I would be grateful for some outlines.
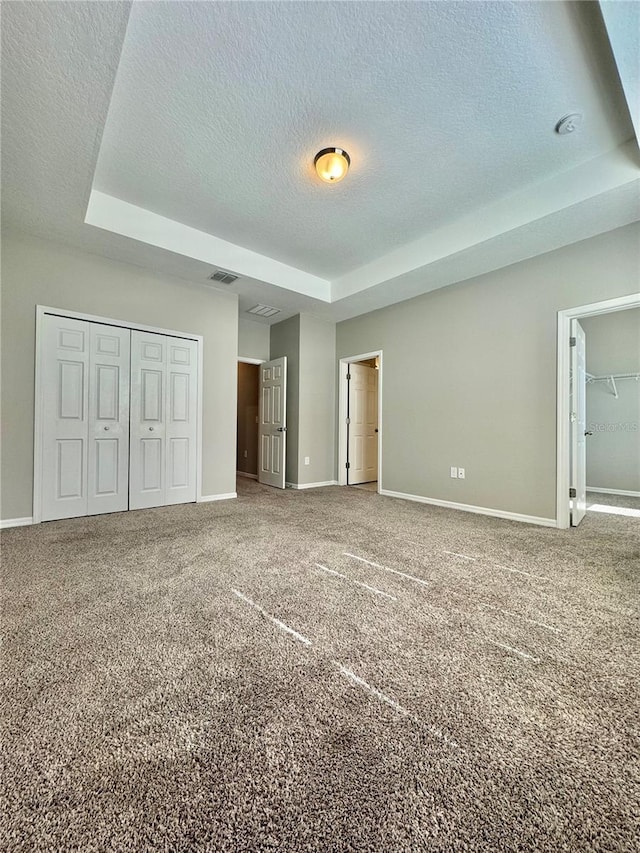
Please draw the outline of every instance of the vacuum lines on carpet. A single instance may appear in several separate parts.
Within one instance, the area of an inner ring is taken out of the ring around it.
[[[423,729],[452,748],[457,749],[459,744],[438,726],[426,722],[379,689],[370,684],[351,670],[337,661],[331,661],[339,672],[350,681],[363,689],[381,702],[389,706],[401,715],[409,718]],[[237,598],[243,601],[283,631],[309,647],[313,646],[313,642],[288,625],[271,614],[247,596],[235,588],[231,590]]]
[[[438,727],[424,722],[383,692],[371,685],[355,673],[338,662],[333,661],[341,674],[366,691],[404,716],[408,716],[423,727],[427,728],[430,733],[449,744],[457,747],[456,741],[447,735]],[[309,647],[313,645],[312,641],[269,613],[254,601],[236,589],[232,589],[234,594],[282,630]],[[427,581],[394,568],[388,567],[349,552],[343,552],[343,556],[353,559],[379,570],[388,572],[424,586],[429,586]],[[354,583],[377,595],[396,601],[394,596],[360,581],[350,578],[346,575],[319,563],[314,563],[316,567],[329,574]],[[486,637],[479,637],[485,642],[509,652],[523,660],[539,663],[540,658],[530,653]],[[544,581],[549,579],[494,563],[496,567]],[[477,558],[453,552],[445,551],[443,553],[466,560],[476,562]],[[559,633],[557,629],[526,617],[519,617],[546,629]],[[506,615],[519,616],[504,610]],[[481,605],[493,609],[491,605]]]
[[[384,566],[353,554],[343,551],[343,555],[360,561],[372,567],[396,574],[425,586],[429,586],[427,582],[423,580],[394,569]],[[493,640],[487,637],[482,637],[484,641],[511,653],[525,660],[530,660],[535,663],[540,663],[540,658],[522,650]],[[520,570],[514,569],[495,563],[493,565],[497,568],[527,576],[534,579],[545,581],[550,579],[532,574]],[[555,632],[559,634],[558,630],[537,621],[528,619],[525,617],[520,617],[531,623]],[[443,551],[443,553],[461,557],[466,560],[471,560],[476,561],[476,558],[466,556],[447,551]],[[506,614],[509,611],[498,611]]]

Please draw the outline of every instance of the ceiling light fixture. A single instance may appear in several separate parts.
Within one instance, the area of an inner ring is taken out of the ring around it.
[[[350,158],[347,152],[340,148],[334,147],[330,147],[322,150],[317,153],[314,159],[314,164],[318,177],[323,181],[329,183],[336,183],[342,180],[347,174],[350,164]]]

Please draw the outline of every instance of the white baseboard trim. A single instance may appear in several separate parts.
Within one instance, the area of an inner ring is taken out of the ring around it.
[[[0,521],[0,529],[31,525],[34,523],[32,517],[21,517],[23,518],[5,519]]]
[[[315,488],[338,485],[338,483],[335,479],[331,481],[318,482],[306,484],[298,484],[287,482],[285,485],[287,488],[298,489],[296,490]]]
[[[548,527],[557,527],[556,519],[532,516],[506,511],[484,507],[481,507],[459,503],[403,493],[393,491],[384,489],[380,489],[380,494],[391,497],[453,509],[510,520],[538,525]]]
[[[616,495],[632,497],[640,497],[640,491],[634,491],[622,490],[603,488],[591,487],[587,487],[586,491],[589,492],[600,492],[600,493]]]
[[[203,495],[198,498],[197,502],[210,502],[224,500],[233,499],[237,498],[237,492],[220,494],[210,495]]]
[[[256,480],[258,479],[258,475],[256,474],[249,473],[240,471],[236,471],[236,475],[242,477],[248,478]]]

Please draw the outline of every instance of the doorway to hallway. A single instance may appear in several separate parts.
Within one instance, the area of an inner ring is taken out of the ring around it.
[[[339,432],[339,484],[354,486],[372,491],[381,491],[381,411],[382,389],[382,351],[340,359]]]
[[[236,472],[238,476],[258,480],[259,405],[259,363],[246,361],[239,359],[238,364],[237,389],[237,432],[236,455]]]
[[[284,357],[268,361],[238,357],[236,460],[236,476],[257,480],[262,484],[285,489],[286,432],[286,414],[287,396],[286,391],[287,359]]]

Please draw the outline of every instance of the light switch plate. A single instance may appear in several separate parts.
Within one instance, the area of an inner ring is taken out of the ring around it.
[[[458,476],[458,471],[457,467],[452,466],[450,469],[450,474],[451,478],[457,478]]]
[[[465,468],[458,468],[458,478],[461,479],[465,479]]]

